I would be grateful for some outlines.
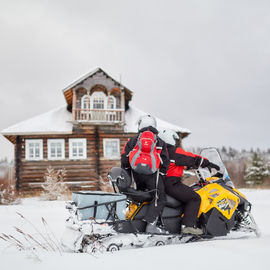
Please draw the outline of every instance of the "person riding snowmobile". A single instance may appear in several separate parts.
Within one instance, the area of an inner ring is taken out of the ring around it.
[[[184,216],[182,221],[181,230],[183,234],[191,234],[198,235],[203,234],[202,230],[196,226],[197,217],[201,201],[200,197],[193,189],[182,183],[182,177],[185,167],[196,169],[200,167],[219,170],[219,166],[208,161],[209,160],[193,153],[184,151],[182,148],[176,146],[176,141],[179,140],[179,137],[175,131],[167,129],[160,131],[158,135],[167,145],[167,148],[170,160],[170,164],[164,181],[165,187],[165,192],[169,195],[173,197],[177,200],[182,202],[185,204],[184,211]]]
[[[145,232],[149,233],[166,233],[161,227],[157,226],[157,222],[166,202],[165,189],[163,180],[170,163],[165,143],[158,137],[158,132],[156,128],[156,119],[149,115],[143,115],[138,121],[138,135],[131,138],[126,144],[121,155],[121,167],[127,171],[134,180],[138,189],[143,191],[147,190],[152,191],[154,199],[151,203],[145,218],[147,224]]]

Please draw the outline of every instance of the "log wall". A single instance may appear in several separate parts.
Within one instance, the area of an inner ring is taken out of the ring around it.
[[[65,168],[67,172],[67,175],[65,181],[68,183],[70,190],[100,190],[100,176],[105,180],[108,172],[113,166],[120,166],[120,159],[109,159],[104,157],[103,148],[103,139],[115,138],[120,139],[120,154],[129,137],[136,135],[134,134],[125,134],[122,127],[83,126],[75,128],[73,134],[67,135],[68,134],[59,135],[50,135],[20,136],[15,146],[16,165],[16,177],[18,190],[25,192],[33,192],[41,190],[41,185],[44,181],[44,175],[46,172],[48,167],[50,166],[57,170]],[[86,138],[87,142],[87,158],[80,160],[69,160],[69,138]],[[25,159],[25,141],[28,139],[43,139],[43,160],[35,161]],[[48,151],[47,140],[50,139],[65,139],[65,160],[48,160]]]

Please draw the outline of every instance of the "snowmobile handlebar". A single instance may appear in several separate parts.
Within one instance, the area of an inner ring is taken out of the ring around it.
[[[220,181],[223,180],[223,174],[221,172],[217,172],[209,177],[208,177],[206,178],[204,177],[199,169],[196,169],[195,171],[196,175],[199,180],[198,183],[202,184],[207,183],[218,182],[220,179]],[[211,172],[211,171],[208,167],[210,174]],[[207,180],[209,179],[207,178],[209,178],[213,180]],[[214,179],[212,179],[212,178],[216,178]]]

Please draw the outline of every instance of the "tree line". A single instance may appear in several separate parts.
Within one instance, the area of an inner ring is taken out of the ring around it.
[[[220,148],[217,148],[226,167],[228,171],[230,176],[237,187],[270,187],[270,149],[264,150],[258,149],[242,150],[238,150],[231,147],[226,147],[224,146]],[[186,150],[194,153],[200,154],[202,148],[190,148]]]
[[[217,148],[225,164],[230,176],[237,187],[266,187],[270,188],[270,148],[266,150],[256,149],[244,150],[238,150],[231,147],[226,147],[224,146],[220,148]],[[10,168],[14,166],[13,161],[10,162],[6,159],[0,159],[0,184],[6,182],[7,178],[6,174],[7,172],[7,168]],[[194,148],[187,148],[186,150],[199,155],[202,149],[198,147]]]

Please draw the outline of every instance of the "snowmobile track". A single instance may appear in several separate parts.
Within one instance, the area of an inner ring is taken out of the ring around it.
[[[157,246],[162,246],[176,244],[181,244],[194,242],[210,238],[204,238],[201,236],[188,235],[170,234],[158,234],[136,233],[128,233],[130,234],[122,233],[116,233],[118,234],[101,235],[97,234],[89,235],[85,235],[82,243],[82,247],[80,252],[94,253],[98,251],[108,251],[112,252],[120,250],[136,248],[141,248]]]

